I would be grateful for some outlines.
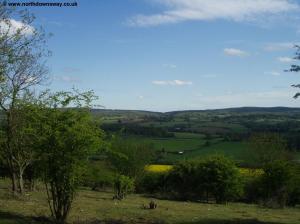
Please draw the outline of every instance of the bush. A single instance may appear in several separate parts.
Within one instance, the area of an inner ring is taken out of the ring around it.
[[[197,168],[198,163],[196,162],[191,161],[187,161],[176,165],[167,176],[167,188],[168,188],[171,195],[169,196],[173,196],[178,199],[183,200],[192,200],[199,199],[199,192],[197,188],[201,182],[201,181],[197,176]]]
[[[281,161],[277,160],[269,163],[264,167],[264,173],[261,180],[261,186],[264,203],[266,206],[277,207],[283,207],[287,205],[289,201],[293,204],[297,203],[297,197],[299,197],[297,188],[299,188],[296,183],[297,175],[295,167],[290,163],[285,161]]]
[[[242,184],[238,169],[231,160],[221,156],[216,156],[196,162],[186,162],[175,166],[168,176],[168,187],[173,190],[178,198],[186,200],[204,200],[208,201],[212,198],[218,203],[222,203],[239,198],[242,192]]]
[[[127,141],[123,139],[117,138],[112,141],[111,150],[108,154],[108,160],[110,164],[115,170],[119,174],[123,175],[128,176],[137,180],[143,176],[145,166],[148,165],[153,157],[153,149],[151,145],[147,144],[138,144],[131,141]]]
[[[164,193],[167,185],[166,178],[167,173],[161,173],[147,172],[140,181],[136,183],[136,191],[139,193],[147,193],[151,194],[158,193]]]
[[[244,186],[244,193],[242,198],[242,202],[243,201],[247,203],[259,203],[262,197],[263,197],[263,192],[262,194],[263,188],[261,182],[261,176],[257,176],[255,177],[245,177],[243,178]]]
[[[128,194],[134,191],[134,180],[131,178],[127,176],[122,175],[118,175],[115,179],[114,184],[115,195],[114,198],[120,200],[124,199],[126,196]]]
[[[98,161],[94,162],[91,161],[88,166],[86,170],[84,178],[82,182],[83,187],[84,186],[89,187],[93,190],[103,189],[108,188],[113,188],[115,175],[112,170],[109,169],[105,163],[99,162]]]
[[[224,203],[228,201],[238,199],[242,192],[242,184],[238,169],[235,165],[231,160],[221,156],[216,156],[204,161],[199,164],[199,171],[198,176],[202,183],[200,183],[200,190],[205,193],[214,197],[217,203]]]

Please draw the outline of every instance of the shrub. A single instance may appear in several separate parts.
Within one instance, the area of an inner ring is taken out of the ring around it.
[[[108,188],[112,188],[114,185],[114,174],[107,166],[107,165],[97,161],[98,162],[90,162],[85,172],[85,175],[83,180],[82,183],[83,186],[89,187],[93,190]]]
[[[242,184],[238,169],[233,162],[229,159],[222,156],[215,156],[203,161],[199,164],[198,173],[198,177],[201,181],[200,186],[199,185],[201,191],[206,193],[206,195],[210,195],[214,197],[217,203],[224,203],[228,201],[238,199],[242,192]]]
[[[120,200],[124,199],[128,193],[130,193],[134,191],[134,180],[131,178],[127,176],[122,175],[118,175],[115,179],[114,184],[115,195],[114,198]]]
[[[166,192],[167,183],[166,179],[167,173],[163,173],[147,172],[136,184],[136,191],[139,193],[148,193],[150,194],[159,193],[161,194]]]
[[[247,203],[259,203],[261,199],[263,196],[262,191],[263,193],[263,188],[261,182],[262,177],[260,176],[254,176],[252,177],[243,177],[244,187],[244,193],[242,198],[242,202],[243,201]]]
[[[118,174],[125,175],[135,179],[139,179],[143,176],[145,169],[144,171],[145,166],[149,164],[153,156],[153,150],[151,145],[147,144],[139,144],[119,138],[117,138],[112,141],[111,146],[111,150],[108,154],[108,161]]]
[[[283,207],[287,204],[290,193],[293,192],[294,188],[293,178],[294,176],[293,172],[293,168],[289,162],[277,160],[269,163],[264,166],[264,173],[261,180],[262,188],[262,193],[265,205],[274,207]]]
[[[287,149],[287,143],[285,139],[279,134],[275,133],[259,133],[251,136],[249,140],[250,145],[250,154],[251,156],[249,157],[251,165],[258,166],[265,165],[269,163],[270,162],[278,160],[288,160],[291,156],[289,151]]]
[[[167,176],[167,186],[171,195],[175,197],[182,200],[192,200],[198,198],[199,198],[199,193],[197,189],[198,186],[201,181],[196,177],[197,173],[197,162],[187,161],[176,165]]]
[[[184,200],[201,200],[205,199],[207,202],[211,197],[218,203],[224,203],[231,200],[237,199],[242,194],[242,184],[238,169],[232,161],[222,156],[215,156],[204,160],[198,161],[189,161],[176,165],[169,174],[167,178],[169,188],[175,192],[175,196]]]

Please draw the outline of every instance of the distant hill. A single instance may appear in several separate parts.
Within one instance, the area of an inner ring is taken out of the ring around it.
[[[189,112],[193,113],[197,112],[202,113],[298,113],[300,112],[300,108],[282,107],[239,107],[237,108],[229,108],[217,109],[197,110],[191,110],[175,111],[167,112],[167,114],[190,113]]]
[[[155,116],[170,115],[194,113],[300,113],[300,107],[298,108],[286,107],[240,107],[236,108],[229,108],[217,109],[195,110],[184,110],[180,111],[160,112],[149,111],[137,110],[121,110],[115,109],[117,110],[107,109],[94,109],[91,111],[95,114],[107,116]]]
[[[137,116],[152,115],[152,116],[159,115],[157,116],[164,114],[160,112],[145,111],[141,110],[127,110],[109,109],[92,109],[92,113],[97,115],[112,116],[122,116],[126,115],[133,116]]]

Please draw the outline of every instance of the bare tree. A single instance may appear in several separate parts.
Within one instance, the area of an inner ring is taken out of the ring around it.
[[[35,17],[27,11],[17,11],[0,4],[0,106],[5,118],[3,122],[4,131],[2,135],[5,139],[3,146],[3,152],[5,160],[9,168],[12,182],[12,191],[23,193],[23,173],[25,168],[24,162],[25,154],[20,152],[23,150],[20,141],[21,138],[18,127],[18,120],[20,117],[20,111],[18,108],[18,104],[25,94],[36,86],[44,82],[47,78],[48,70],[45,64],[45,58],[50,55],[46,48],[46,41],[47,37],[42,28],[36,29],[33,25]],[[15,21],[15,17],[20,19]],[[29,164],[27,160],[25,164]]]
[[[300,65],[294,63],[294,64],[291,65],[290,69],[289,69],[285,71],[292,72],[300,72]],[[300,60],[300,45],[296,45],[294,46],[296,49],[295,55],[293,59],[298,60]],[[300,92],[297,92],[294,96],[295,99],[299,97],[300,96]],[[300,88],[300,84],[293,84],[292,87],[299,88]]]

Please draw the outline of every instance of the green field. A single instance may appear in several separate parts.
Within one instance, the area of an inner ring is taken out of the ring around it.
[[[164,156],[165,161],[172,162],[178,161],[184,159],[188,159],[201,157],[213,154],[222,154],[228,156],[237,161],[243,162],[249,160],[249,147],[246,142],[225,142],[220,138],[213,138],[209,140],[206,140],[204,135],[191,133],[175,133],[175,137],[169,138],[154,138],[139,136],[134,136],[126,137],[126,140],[135,142],[151,144],[156,151],[165,151]],[[208,145],[206,145],[206,141],[210,141]]]
[[[124,134],[125,139],[138,143],[144,143],[151,144],[157,153],[161,152],[158,160],[153,162],[174,164],[173,163],[180,160],[201,157],[212,154],[223,154],[230,157],[238,162],[244,163],[248,163],[251,158],[248,141],[251,134],[272,132],[279,133],[289,143],[289,150],[296,152],[295,159],[300,159],[300,110],[297,108],[283,108],[279,107],[269,108],[253,108],[235,108],[215,110],[197,111],[177,111],[164,113],[143,111],[98,110],[93,113],[101,118],[103,123],[107,127],[115,125],[120,125],[112,132],[115,134],[127,127],[129,131]],[[174,138],[166,135],[159,135],[155,136],[155,133],[159,133],[163,130],[165,134],[174,134]],[[142,132],[143,127],[146,130],[153,130],[153,132]],[[137,133],[129,133],[135,129],[131,127],[136,127]]]
[[[176,224],[300,224],[300,208],[272,209],[263,208],[257,205],[253,205],[238,203],[231,203],[224,205],[171,201],[154,199],[158,206],[155,210],[141,208],[143,204],[147,205],[152,199],[141,195],[131,195],[122,201],[118,201],[112,200],[113,194],[109,192],[96,192],[85,189],[81,189],[76,199],[68,221],[73,224],[89,224],[108,223],[112,224],[135,223],[140,223],[165,224],[163,223]],[[8,195],[7,184],[1,181],[0,188],[0,224],[36,224],[45,223],[45,217],[49,216],[45,193],[41,190],[37,192],[30,193],[21,198],[16,198]]]

